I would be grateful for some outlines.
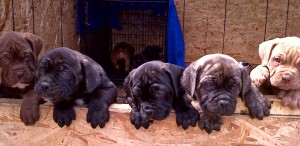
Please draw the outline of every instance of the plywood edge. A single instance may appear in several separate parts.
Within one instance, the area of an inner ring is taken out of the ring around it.
[[[143,128],[137,129],[131,124],[129,119],[130,107],[128,104],[114,104],[110,106],[110,119],[104,128],[100,128],[92,129],[89,123],[86,122],[87,107],[75,107],[76,118],[69,127],[64,126],[63,128],[59,127],[53,120],[52,114],[53,106],[48,103],[40,106],[41,116],[39,121],[33,126],[26,126],[19,120],[19,113],[21,100],[11,99],[0,99],[0,140],[2,145],[93,145],[159,145],[178,144],[201,145],[285,145],[295,144],[299,145],[300,139],[299,135],[300,131],[300,116],[295,114],[299,112],[299,110],[292,112],[285,108],[278,108],[280,101],[274,98],[273,108],[277,110],[271,110],[272,115],[261,120],[256,119],[252,119],[247,115],[242,115],[241,110],[246,110],[243,103],[239,100],[237,109],[235,114],[231,116],[225,116],[223,125],[220,132],[215,132],[208,134],[197,126],[195,127],[190,127],[186,130],[176,125],[176,118],[173,111],[166,119],[159,121],[154,121],[148,129]],[[292,114],[282,116],[287,113]]]
[[[270,114],[276,116],[299,116],[300,118],[300,109],[292,109],[288,107],[284,106],[282,106],[281,101],[276,95],[265,95],[271,102],[272,103],[272,107],[270,111]],[[109,109],[111,112],[126,113],[130,113],[131,109],[131,107],[127,104],[112,104]],[[239,98],[237,104],[235,112],[235,114],[238,114],[247,115],[248,111],[247,107],[246,107],[244,102]],[[9,106],[10,105],[19,105],[21,104],[21,100],[19,99],[11,99],[3,98],[1,99],[0,100],[0,106],[3,105]],[[50,103],[46,103],[42,105],[40,106],[42,107],[50,107],[53,105]],[[80,107],[75,107],[78,108],[87,108],[84,106]],[[175,112],[173,111],[172,111],[173,113]]]

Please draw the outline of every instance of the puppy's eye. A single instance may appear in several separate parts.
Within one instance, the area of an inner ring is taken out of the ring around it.
[[[32,59],[32,55],[28,53],[27,52],[24,56],[24,60],[26,61],[30,61]]]
[[[155,92],[159,95],[161,95],[165,93],[165,92],[161,90],[159,90]]]
[[[281,62],[280,58],[274,58],[275,63],[277,63],[277,64],[281,63]]]
[[[140,88],[135,86],[135,87],[132,88],[132,95],[135,97],[137,97],[141,95],[141,89]]]
[[[65,67],[63,65],[59,65],[58,70],[60,71],[64,70]]]
[[[238,87],[239,85],[239,83],[235,83],[231,86],[234,87]]]
[[[151,86],[153,87],[150,87],[150,92],[152,93],[156,93],[160,91],[161,90],[157,87],[155,86]]]
[[[64,71],[63,70],[62,75],[66,76],[70,76],[70,73],[66,71]]]
[[[41,65],[38,69],[41,71],[45,71],[46,69],[46,67],[42,66]]]
[[[205,84],[209,87],[215,86],[213,85],[215,84],[211,81],[209,82],[208,82]]]
[[[204,89],[209,90],[214,89],[216,85],[215,84],[213,81],[207,81],[202,85],[204,85]]]
[[[3,57],[1,60],[2,63],[5,64],[9,64],[9,58],[7,57]]]

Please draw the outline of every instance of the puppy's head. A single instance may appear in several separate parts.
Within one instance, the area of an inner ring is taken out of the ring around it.
[[[183,88],[191,100],[196,102],[200,108],[196,107],[195,108],[204,112],[208,115],[230,115],[234,113],[236,106],[237,98],[240,94],[242,97],[251,89],[251,82],[249,76],[247,72],[237,61],[230,57],[226,55],[218,54],[211,54],[203,57],[189,65],[183,73],[181,80],[181,84]]]
[[[57,102],[63,100],[71,100],[71,95],[78,93],[75,91],[82,92],[91,93],[101,82],[101,76],[104,72],[98,64],[88,57],[76,51],[66,48],[55,48],[42,56],[38,65],[37,70],[36,82],[35,89],[36,93],[42,96],[45,100],[53,102]]]
[[[300,38],[294,37],[288,37],[280,39],[278,38],[264,42],[259,45],[259,54],[262,61],[262,65],[267,67],[269,68],[270,76],[270,81],[271,85],[276,87],[280,89],[287,90],[299,89],[300,87],[300,50]]]
[[[134,47],[129,44],[125,42],[120,42],[122,43],[118,43],[114,48],[112,52],[112,57],[115,57],[117,59],[124,59],[124,56],[128,57],[132,57],[134,54]]]
[[[160,46],[156,45],[148,45],[150,46],[146,46],[143,52],[144,54],[145,59],[148,61],[155,60],[159,60],[161,56],[160,57],[160,52],[161,54],[163,50]]]
[[[132,98],[133,103],[142,115],[143,120],[147,121],[152,119],[157,120],[161,120],[167,117],[170,113],[172,108],[172,104],[173,98],[177,98],[179,93],[179,80],[182,73],[184,69],[181,67],[167,63],[164,63],[160,61],[153,61],[145,63],[136,69],[132,70],[126,78],[124,82],[124,88],[127,96]]]
[[[5,85],[5,86],[23,89],[28,85],[34,81],[35,73],[35,69],[37,62],[37,57],[40,52],[42,48],[43,43],[41,39],[33,34],[29,33],[13,32],[5,32],[0,38],[0,58],[1,74],[1,78],[0,83]]]
[[[130,67],[129,65],[131,61],[131,57],[133,57],[134,53],[134,47],[129,44],[125,42],[122,42],[117,44],[116,45],[112,51],[111,56],[111,60],[113,64],[114,69],[119,72],[120,71],[125,71],[127,75],[130,69]]]

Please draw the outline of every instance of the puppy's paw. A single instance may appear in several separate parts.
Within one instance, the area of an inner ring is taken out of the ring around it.
[[[110,117],[109,113],[108,108],[109,107],[105,106],[101,108],[93,108],[91,107],[88,109],[87,118],[86,118],[88,123],[90,123],[92,128],[94,129],[99,125],[100,128],[102,128],[106,125],[104,124],[109,121],[109,117]]]
[[[260,66],[258,66],[254,69],[251,71],[250,76],[252,82],[258,87],[262,86],[269,78],[270,77],[270,73],[267,67],[259,65]]]
[[[223,125],[223,121],[222,117],[218,116],[209,117],[203,116],[201,116],[199,121],[198,123],[200,127],[201,131],[202,130],[204,129],[209,135],[213,130],[217,131],[220,131],[221,127],[222,123]]]
[[[138,112],[132,111],[130,115],[130,120],[132,125],[133,124],[137,130],[138,129],[141,127],[145,127],[143,128],[148,129],[149,125],[154,121],[148,120],[143,120],[141,114]]]
[[[73,119],[74,121],[76,117],[76,116],[73,106],[59,106],[55,105],[54,107],[53,114],[53,118],[56,123],[61,127],[65,126],[63,125],[70,126],[71,124]]]
[[[249,114],[251,118],[259,118],[257,119],[262,120],[264,116],[265,117],[270,115],[271,103],[268,99],[262,96],[256,100],[253,101],[249,104],[248,105]]]
[[[20,118],[22,122],[26,125],[33,125],[38,121],[40,116],[39,109],[39,105],[24,105],[23,102],[20,110]]]
[[[199,112],[195,109],[191,107],[190,108],[188,107],[178,107],[176,110],[175,115],[176,113],[176,122],[178,126],[182,126],[184,128],[182,129],[186,129],[190,126],[191,126],[195,127],[200,117]]]
[[[282,102],[283,106],[288,106],[292,109],[296,109],[299,108],[300,110],[300,92],[298,91],[290,90],[292,91],[285,91],[283,90],[279,92],[278,95],[281,99],[282,97]]]

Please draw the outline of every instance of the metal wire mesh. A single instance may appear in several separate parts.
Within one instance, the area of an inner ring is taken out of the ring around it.
[[[137,55],[143,53],[145,54],[145,47],[155,45],[161,48],[160,59],[158,60],[166,61],[166,45],[167,15],[167,8],[168,0],[154,0],[150,1],[142,0],[103,0],[101,4],[116,8],[118,9],[117,14],[121,25],[120,29],[113,28],[109,28],[110,33],[104,37],[109,37],[109,46],[106,46],[106,43],[100,43],[101,39],[97,39],[97,33],[89,33],[87,39],[85,39],[81,49],[103,66],[109,77],[114,83],[118,85],[122,85],[125,76],[117,73],[110,67],[112,67],[111,62],[108,58],[112,52],[114,48],[118,43],[125,42],[129,44],[134,47],[134,54]],[[91,49],[98,49],[100,48],[102,49],[101,53],[110,53],[106,54],[100,55],[102,58],[97,57],[97,51]],[[103,38],[103,31],[105,34],[107,29],[100,31],[99,32],[99,38]],[[98,44],[105,45],[103,46],[96,46]]]

